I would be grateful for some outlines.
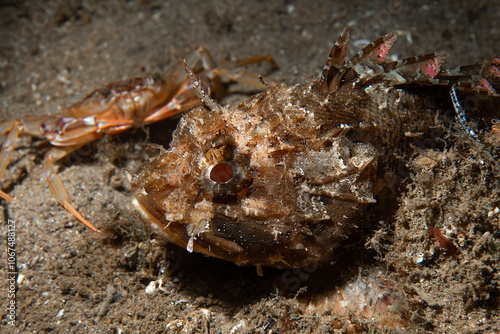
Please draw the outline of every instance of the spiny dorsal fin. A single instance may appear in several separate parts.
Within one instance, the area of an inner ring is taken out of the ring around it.
[[[454,87],[458,89],[485,93],[491,96],[499,96],[500,90],[500,59],[496,58],[490,59],[477,64],[462,66],[442,71],[441,66],[447,57],[446,52],[438,52],[429,54],[411,57],[399,60],[394,62],[383,64],[384,73],[371,76],[359,81],[363,86],[367,86],[381,82],[394,86],[406,86],[411,85],[428,86],[432,85]]]
[[[313,89],[317,91],[324,91],[325,89],[329,90],[328,88],[332,85],[332,81],[338,74],[344,66],[346,61],[346,55],[347,47],[349,40],[349,34],[347,28],[344,29],[334,46],[332,48],[326,62],[322,72],[321,78],[313,85]]]
[[[352,67],[357,64],[365,60],[369,60],[373,61],[378,64],[384,63],[389,51],[393,44],[397,39],[397,32],[393,31],[369,44],[360,51],[355,55],[347,62],[346,67]]]
[[[435,53],[401,59],[393,62],[381,64],[383,71],[380,73],[372,73],[370,75],[360,78],[359,83],[364,86],[368,86],[380,82],[390,83],[390,85],[402,85],[421,82],[434,83],[434,79],[440,72],[440,68],[447,56],[443,51],[438,53]]]
[[[334,76],[344,67],[346,61],[346,57],[347,47],[349,40],[349,34],[346,27],[337,41],[333,47],[329,55],[323,70],[322,74],[322,78],[329,84]]]
[[[321,78],[313,85],[313,89],[319,92],[331,93],[337,90],[341,85],[361,78],[369,73],[378,74],[383,72],[381,65],[384,63],[390,49],[397,38],[397,32],[392,32],[378,39],[368,45],[346,62],[346,54],[349,35],[346,27],[333,47],[323,69]]]
[[[485,92],[491,96],[500,96],[500,58],[497,57],[483,61],[483,62],[471,65],[462,66],[444,70],[435,78],[441,82],[441,83],[450,86],[454,85],[458,88],[470,89],[481,92]]]
[[[444,62],[448,55],[444,52],[437,52],[428,54],[401,59],[384,65],[384,71],[388,73],[394,70],[398,71],[402,73],[405,71],[410,71],[414,73],[418,73],[428,77],[433,78],[437,76],[440,72],[440,67]]]
[[[368,79],[373,76],[377,75],[384,72],[383,65],[390,49],[396,40],[398,32],[394,31],[376,40],[365,47],[350,59],[345,66],[345,72],[343,75],[342,82],[363,81]]]

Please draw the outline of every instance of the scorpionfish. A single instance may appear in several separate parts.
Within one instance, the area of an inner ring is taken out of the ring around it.
[[[453,115],[447,119],[468,122],[460,101],[464,94],[472,94],[482,101],[498,98],[500,58],[494,58],[477,64],[446,70],[440,68],[446,57],[444,51],[390,62],[386,60],[389,50],[397,37],[396,33],[391,33],[371,43],[350,59],[345,58],[349,36],[345,29],[331,51],[319,79],[308,83],[291,86],[281,83],[235,106],[220,106],[198,91],[205,99],[205,105],[186,113],[179,122],[168,150],[161,149],[159,155],[144,163],[132,179],[132,187],[141,217],[158,235],[188,250],[228,260],[240,265],[269,266],[280,268],[294,268],[309,264],[323,265],[331,263],[340,247],[353,241],[359,230],[365,229],[363,216],[369,207],[377,205],[378,199],[387,188],[383,173],[390,168],[395,155],[407,157],[413,146],[412,141],[429,136],[440,116]],[[463,130],[471,136],[476,134],[464,124]]]

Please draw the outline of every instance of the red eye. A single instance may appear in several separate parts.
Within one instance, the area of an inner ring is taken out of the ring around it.
[[[228,183],[232,179],[234,174],[233,167],[229,164],[225,162],[222,162],[217,164],[211,169],[210,174],[210,179],[215,182],[219,184],[223,184]]]
[[[202,160],[199,162],[205,165],[198,177],[195,177],[196,182],[211,201],[219,203],[227,203],[236,200],[239,193],[250,184],[249,174],[247,171],[248,162],[244,156],[240,156],[235,159],[214,161],[209,164],[209,162],[206,155],[202,155]]]

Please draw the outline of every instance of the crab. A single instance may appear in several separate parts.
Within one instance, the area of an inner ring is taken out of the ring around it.
[[[166,79],[157,74],[146,77],[130,79],[109,84],[92,92],[81,101],[63,109],[63,115],[52,114],[37,116],[32,116],[0,122],[0,133],[3,137],[3,143],[0,155],[0,181],[9,163],[19,135],[43,138],[53,146],[46,153],[42,162],[45,176],[51,191],[59,203],[83,224],[95,232],[102,232],[78,212],[72,204],[61,180],[58,176],[54,163],[69,155],[84,145],[101,138],[104,135],[114,135],[135,127],[140,127],[160,121],[199,106],[203,102],[197,96],[192,84],[179,64]],[[277,68],[277,64],[270,55],[262,55],[231,61],[216,63],[210,53],[205,48],[201,47],[187,55],[185,60],[199,77],[202,89],[218,98],[223,97],[224,89],[221,83],[221,77],[260,88],[267,88],[258,75],[241,69],[244,66],[257,63],[266,62]],[[10,202],[14,199],[8,194],[0,189],[0,198]]]

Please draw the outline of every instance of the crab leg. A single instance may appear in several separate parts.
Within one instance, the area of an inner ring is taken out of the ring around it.
[[[143,125],[151,124],[160,121],[196,107],[200,105],[200,102],[191,86],[190,82],[185,80],[185,74],[184,70],[181,66],[177,66],[168,83],[166,91],[171,91],[176,92],[175,94],[166,105],[149,114],[143,121]],[[189,64],[194,67],[196,66],[198,70],[209,69],[216,65],[210,54],[202,48],[199,49],[190,53],[186,59]],[[202,67],[199,66],[200,60],[202,60]]]
[[[183,87],[179,89],[179,93],[168,103],[164,106],[160,108],[144,119],[143,124],[146,125],[150,124],[166,119],[175,115],[194,108],[200,105],[199,100],[194,92],[191,88],[191,84],[187,83]]]
[[[265,55],[257,56],[216,64],[210,53],[205,48],[199,48],[188,56],[185,61],[187,65],[195,74],[201,71],[205,71],[204,75],[212,81],[211,83],[200,81],[204,90],[209,92],[214,91],[216,96],[221,96],[223,89],[219,77],[224,77],[236,82],[250,85],[259,88],[268,88],[261,81],[258,75],[253,73],[238,69],[240,67],[263,62],[267,62],[271,64],[274,69],[279,67],[270,55]],[[143,123],[146,125],[171,117],[177,114],[194,108],[200,105],[200,99],[197,97],[190,81],[185,79],[185,73],[184,68],[179,66],[174,73],[177,82],[170,83],[172,87],[177,87],[178,93],[173,97],[169,103],[154,112],[145,118]]]
[[[92,224],[79,213],[70,202],[69,197],[60,178],[54,166],[53,161],[57,161],[73,152],[84,144],[100,138],[105,130],[123,131],[131,127],[134,121],[129,120],[96,120],[94,116],[79,118],[65,118],[66,121],[63,126],[59,129],[52,130],[51,134],[45,133],[46,137],[53,143],[63,143],[67,146],[54,147],[47,153],[43,162],[45,177],[49,185],[51,191],[59,203],[76,218],[86,226],[95,232],[102,232]]]
[[[102,232],[93,225],[80,214],[69,201],[69,197],[67,193],[64,188],[63,184],[61,180],[58,176],[55,168],[52,161],[52,149],[47,155],[43,162],[43,166],[46,179],[49,185],[51,191],[61,205],[75,217],[86,226],[95,232]],[[67,149],[63,150],[64,154],[65,156],[77,148],[73,148],[69,153]]]
[[[278,68],[278,66],[273,58],[269,55],[259,55],[261,56],[256,56],[223,63],[217,68],[212,71],[216,74],[228,78],[233,81],[253,86],[259,88],[268,88],[264,85],[263,85],[257,74],[239,69],[238,68],[240,67],[258,63],[267,62],[274,68]]]

